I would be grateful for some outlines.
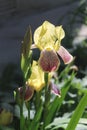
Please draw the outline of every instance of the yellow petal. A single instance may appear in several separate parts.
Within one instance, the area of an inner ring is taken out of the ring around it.
[[[58,51],[59,47],[60,49],[61,40],[64,38],[65,34],[64,30],[63,30],[62,26],[59,26],[55,27],[54,25],[47,21],[45,21],[42,25],[37,28],[34,34],[34,41],[35,45],[41,50],[45,50],[43,49],[47,50],[46,49]]]
[[[45,21],[41,26],[37,28],[34,34],[34,42],[39,49],[42,50],[48,48],[54,49],[54,45],[56,38],[56,33],[55,26],[49,22],[47,21]]]
[[[65,33],[62,27],[63,26],[57,26],[56,29],[56,34],[59,41],[60,41],[65,37]]]
[[[56,35],[57,39],[54,46],[55,51],[58,51],[61,45],[61,40],[65,37],[65,33],[62,27],[63,26],[57,26],[56,29]]]
[[[44,72],[41,70],[40,65],[39,67],[36,61],[33,61],[32,68],[32,72],[30,77],[28,81],[29,85],[29,86],[33,87],[36,91],[40,91],[45,85],[44,76]]]

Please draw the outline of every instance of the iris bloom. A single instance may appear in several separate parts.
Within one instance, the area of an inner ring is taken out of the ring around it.
[[[34,61],[33,61],[31,69],[31,75],[27,82],[27,86],[30,86],[31,90],[34,89],[32,90],[40,91],[44,86],[45,88],[45,80],[44,76],[45,78],[45,73],[44,72],[41,68],[39,64],[38,66],[38,62]],[[52,79],[53,73],[49,73],[48,76],[48,82],[50,82],[51,77]]]
[[[27,85],[28,83],[30,87],[31,86],[34,90],[39,91],[45,86],[44,75],[44,73],[40,67],[39,65],[38,67],[38,63],[35,61],[34,60],[32,66],[31,70],[32,70],[30,78],[28,80]]]
[[[42,69],[46,72],[56,71],[58,68],[60,64],[60,59],[59,61],[58,54],[61,57],[65,64],[66,64],[70,63],[73,59],[72,55],[62,46],[61,45],[61,40],[64,38],[65,34],[64,30],[63,30],[62,26],[57,26],[55,27],[54,25],[47,21],[45,21],[42,25],[35,30],[34,35],[34,43],[35,43],[34,45],[41,50],[41,54],[39,59],[39,63]]]

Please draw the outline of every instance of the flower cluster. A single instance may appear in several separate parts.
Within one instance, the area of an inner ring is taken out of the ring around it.
[[[36,48],[37,48],[41,51],[40,56],[38,61],[33,61],[31,68],[31,74],[27,82],[27,85],[31,87],[29,88],[32,88],[32,90],[40,91],[45,85],[45,73],[48,73],[48,81],[50,81],[50,79],[52,76],[52,72],[57,71],[59,67],[60,63],[60,61],[58,55],[61,57],[65,64],[69,64],[73,59],[73,57],[61,44],[61,40],[65,37],[65,33],[62,27],[63,26],[55,26],[49,22],[48,21],[44,21],[44,23],[35,30],[34,35],[34,43],[31,47],[31,49]],[[60,92],[59,91],[54,84],[54,86],[50,85],[53,86],[51,87],[53,92],[56,92],[56,96],[58,91],[58,96]],[[50,84],[50,82],[48,83]],[[30,97],[29,98],[30,100]]]

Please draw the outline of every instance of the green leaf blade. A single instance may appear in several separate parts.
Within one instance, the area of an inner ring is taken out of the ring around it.
[[[86,92],[80,101],[73,115],[72,116],[72,117],[66,129],[67,130],[71,130],[69,129],[75,130],[76,127],[79,121],[79,120],[81,117],[83,113],[85,108],[87,105],[87,94]]]

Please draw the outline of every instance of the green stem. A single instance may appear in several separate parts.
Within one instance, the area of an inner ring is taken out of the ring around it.
[[[31,121],[30,128],[29,130],[38,130],[40,126],[40,121],[42,114],[42,110],[43,110],[41,96],[41,90],[40,92],[36,92],[35,99],[35,103],[34,101],[35,107],[35,111],[36,109],[35,114],[33,120]]]
[[[30,102],[28,102],[28,120],[30,123]]]
[[[36,92],[36,98],[35,103],[36,111],[38,111],[38,109],[41,105],[41,90],[40,92]]]
[[[31,130],[30,127],[30,101],[28,102],[26,102],[26,104],[28,112],[28,117],[26,123],[27,121],[27,130]]]
[[[21,98],[20,109],[20,130],[24,130],[25,122],[25,120],[23,114],[23,107],[24,101],[25,89],[26,89],[24,84],[23,89],[23,97]]]
[[[46,123],[46,115],[48,114],[49,110],[50,96],[50,90],[48,86],[48,73],[45,73],[45,97],[44,110],[44,118],[43,116],[44,122],[43,129],[45,129]]]
[[[23,130],[24,128],[24,123],[23,110],[23,102],[20,106],[20,130]]]

